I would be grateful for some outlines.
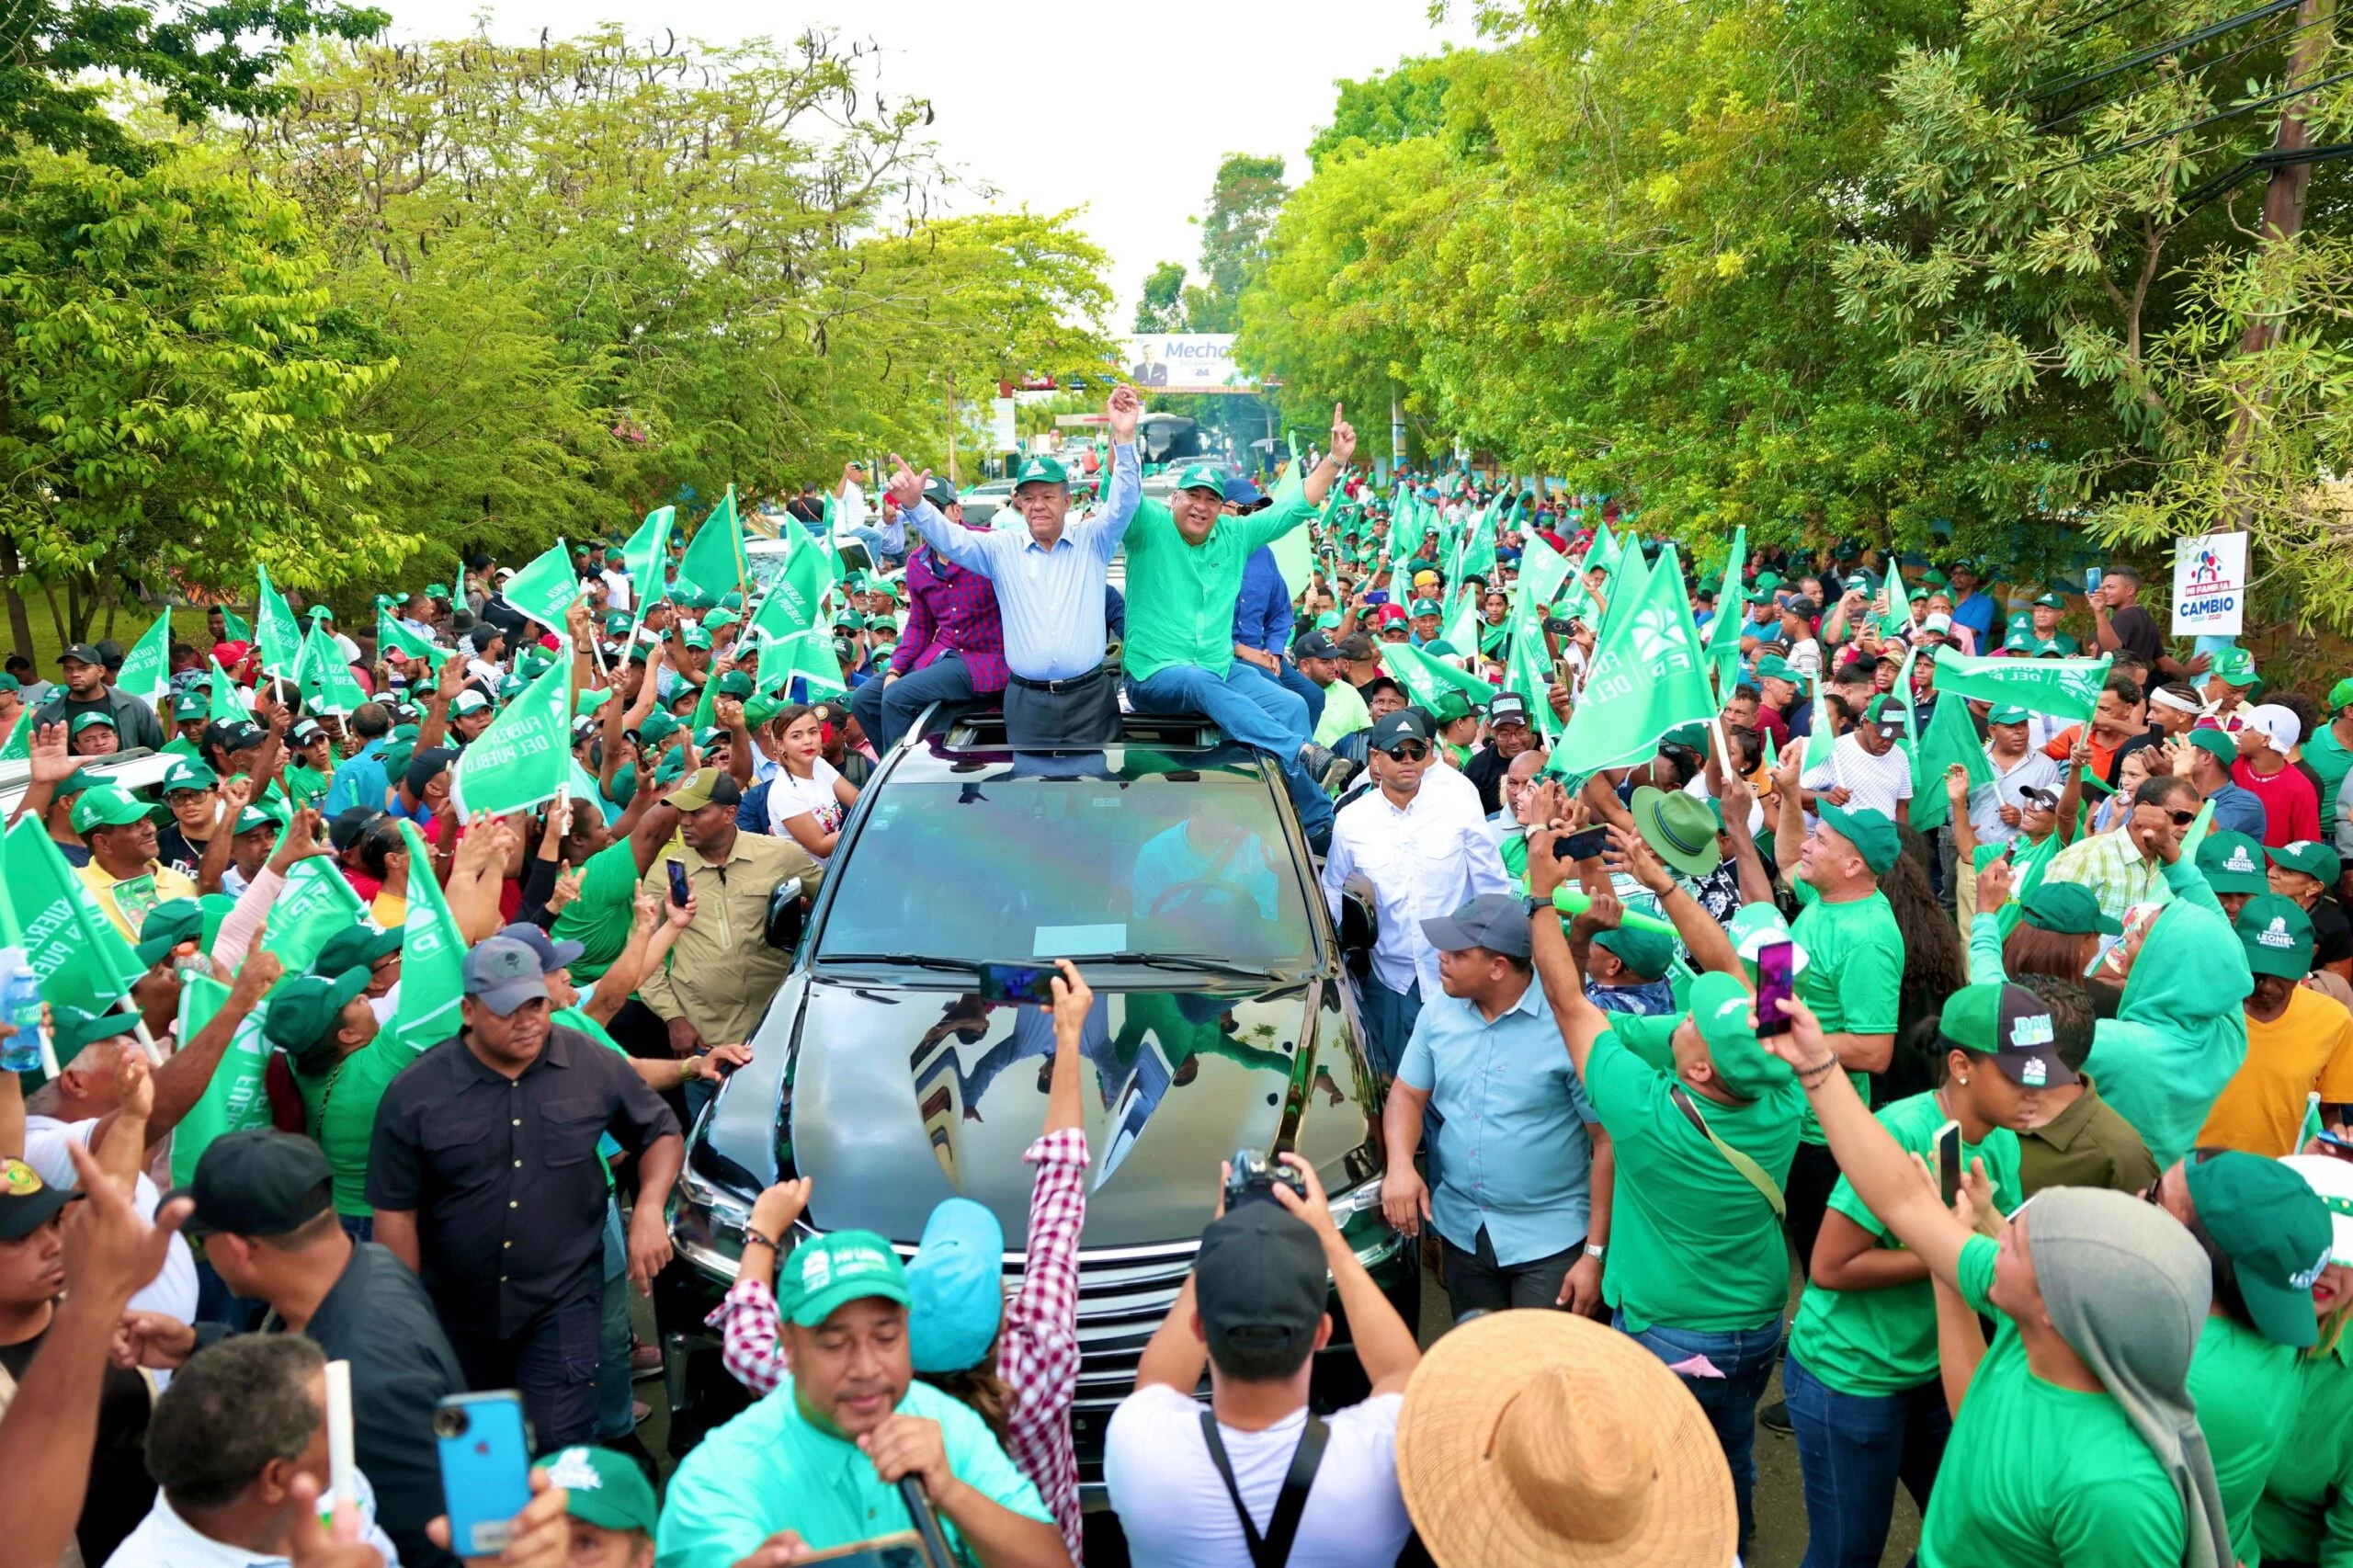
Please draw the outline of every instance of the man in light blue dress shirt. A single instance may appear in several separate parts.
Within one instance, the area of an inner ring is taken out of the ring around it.
[[[900,460],[891,488],[903,516],[944,558],[992,579],[997,596],[1009,681],[1003,699],[1007,738],[1016,750],[1074,749],[1115,743],[1120,728],[1117,683],[1105,661],[1107,571],[1141,499],[1142,479],[1134,436],[1142,402],[1131,387],[1121,386],[1108,399],[1113,464],[1105,506],[1094,517],[1070,520],[1071,494],[1065,469],[1051,457],[1027,457],[1017,471],[1014,505],[1027,527],[976,533],[951,523],[921,494],[928,472],[916,475]]]
[[[1381,1199],[1390,1221],[1410,1235],[1427,1219],[1442,1241],[1445,1281],[1453,1313],[1561,1306],[1590,1314],[1599,1312],[1611,1170],[1608,1139],[1562,1044],[1562,1035],[1531,967],[1527,900],[1483,892],[1448,916],[1421,921],[1424,935],[1439,952],[1442,994],[1424,1002],[1383,1114],[1388,1162]],[[1414,1154],[1431,1109],[1440,1118],[1429,1158],[1434,1191],[1415,1170]]]

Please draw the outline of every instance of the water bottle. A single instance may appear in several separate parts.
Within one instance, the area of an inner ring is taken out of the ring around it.
[[[45,1060],[40,975],[30,968],[23,949],[17,947],[0,947],[0,1020],[15,1025],[16,1033],[0,1042],[0,1071],[23,1073],[42,1067]]]

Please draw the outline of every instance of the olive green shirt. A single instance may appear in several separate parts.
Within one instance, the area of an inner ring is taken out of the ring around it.
[[[2043,1126],[2019,1137],[2019,1187],[2022,1198],[2030,1198],[2046,1187],[2063,1186],[2105,1188],[2138,1194],[2156,1180],[2159,1168],[2138,1131],[2099,1096],[2091,1074],[2081,1074],[2083,1092],[2073,1104]]]
[[[665,967],[645,977],[637,994],[665,1021],[684,1017],[711,1044],[746,1042],[790,966],[791,952],[768,947],[764,938],[770,893],[783,882],[798,877],[804,897],[815,892],[824,870],[793,839],[740,831],[723,861],[713,862],[695,849],[674,846],[655,861],[644,880],[643,888],[666,903],[669,896],[667,863],[674,858],[686,866],[697,918],[676,937]]]

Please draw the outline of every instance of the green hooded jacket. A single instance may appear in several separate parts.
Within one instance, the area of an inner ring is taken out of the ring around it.
[[[2243,1004],[2254,987],[2242,944],[2196,867],[2186,857],[2165,871],[2176,897],[2152,925],[2127,978],[2116,1019],[2099,1021],[2086,1068],[2097,1081],[2103,1097],[2140,1132],[2161,1170],[2189,1153],[2213,1102],[2245,1059],[2248,1043]]]

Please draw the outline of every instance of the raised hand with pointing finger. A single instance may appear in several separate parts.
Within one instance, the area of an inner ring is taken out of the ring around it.
[[[895,470],[887,487],[887,494],[901,509],[911,511],[923,501],[925,488],[932,475],[928,468],[918,473],[911,470],[904,459],[892,452],[891,459]]]

